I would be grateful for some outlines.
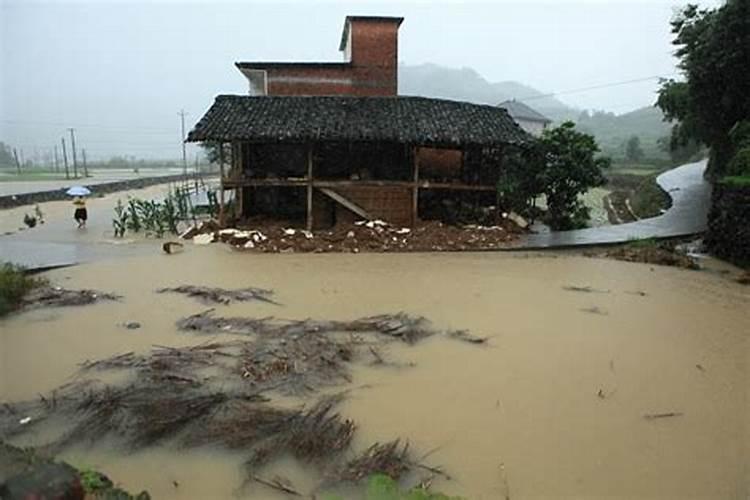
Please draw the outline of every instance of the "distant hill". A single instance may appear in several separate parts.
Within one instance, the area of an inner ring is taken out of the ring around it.
[[[424,64],[415,66],[403,65],[399,66],[399,93],[405,95],[413,95],[460,100],[471,102],[496,105],[506,100],[513,99],[523,100],[527,104],[557,123],[567,120],[575,121],[580,129],[594,135],[605,153],[617,157],[623,155],[623,143],[634,134],[640,138],[642,147],[649,157],[665,158],[666,154],[658,150],[656,142],[660,137],[670,135],[670,125],[664,122],[661,111],[653,107],[645,107],[622,115],[601,111],[589,112],[574,108],[527,85],[512,81],[493,83],[489,82],[473,69],[467,68],[456,69],[443,67],[433,64]]]
[[[601,111],[591,113],[585,112],[581,113],[575,121],[579,129],[595,136],[602,150],[613,156],[620,156],[624,154],[623,144],[632,136],[638,136],[641,141],[641,146],[647,157],[667,158],[667,154],[658,149],[657,140],[662,137],[670,135],[671,125],[663,121],[663,113],[656,107],[644,107],[631,112],[620,115]]]
[[[463,68],[459,69],[442,67],[434,64],[423,64],[414,66],[403,65],[399,66],[399,93],[405,95],[420,95],[429,97],[444,98],[486,104],[496,105],[506,100],[535,98],[528,101],[528,104],[541,113],[556,121],[576,118],[580,111],[570,107],[553,97],[540,97],[545,95],[538,90],[518,82],[510,81],[494,83],[489,82],[471,68]]]

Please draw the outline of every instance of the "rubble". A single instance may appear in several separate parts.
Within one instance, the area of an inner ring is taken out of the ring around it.
[[[290,252],[389,252],[483,250],[501,248],[515,239],[521,230],[517,224],[508,218],[499,225],[490,226],[470,225],[461,226],[447,225],[437,221],[421,222],[414,228],[393,226],[381,220],[359,221],[351,225],[341,225],[329,230],[308,231],[290,228],[282,224],[259,220],[251,227],[244,229],[226,229],[220,230],[209,227],[192,238],[195,244],[205,244],[220,241],[241,249],[257,252],[285,253]]]

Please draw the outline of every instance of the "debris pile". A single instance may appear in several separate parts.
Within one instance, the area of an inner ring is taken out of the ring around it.
[[[214,229],[210,227],[203,231],[199,228],[193,228],[184,234],[185,238],[192,239],[195,244],[207,244],[220,241],[245,250],[260,252],[352,252],[389,252],[481,250],[500,248],[517,238],[518,233],[522,231],[517,224],[506,218],[501,225],[489,226],[469,225],[461,226],[447,225],[437,221],[421,222],[414,228],[397,227],[379,220],[357,222],[350,226],[337,226],[330,230],[322,230],[313,232],[289,228],[276,224],[260,222],[255,229]]]
[[[182,285],[175,287],[160,288],[155,291],[158,293],[177,293],[186,295],[207,304],[222,304],[227,305],[234,302],[260,301],[280,305],[270,298],[273,294],[273,290],[252,287],[248,287],[240,289],[230,290],[215,287],[211,287],[187,285]]]
[[[61,287],[45,285],[34,288],[23,297],[21,306],[24,310],[48,307],[80,306],[93,304],[100,301],[118,301],[121,297],[117,295],[88,289],[76,290],[65,289]]]
[[[149,353],[129,352],[82,364],[78,378],[35,400],[4,404],[0,409],[0,437],[20,436],[45,425],[65,429],[44,448],[53,454],[69,446],[114,437],[133,450],[163,442],[189,447],[211,445],[246,452],[247,479],[279,490],[294,488],[280,481],[259,479],[256,470],[284,454],[319,467],[329,484],[360,479],[381,472],[395,478],[417,468],[440,471],[420,464],[399,441],[374,445],[357,457],[351,458],[351,443],[357,424],[339,414],[335,409],[346,393],[310,399],[300,407],[272,404],[273,394],[311,396],[321,388],[351,381],[350,366],[355,362],[382,363],[383,358],[374,347],[390,342],[414,343],[440,333],[475,343],[477,339],[466,332],[438,332],[423,318],[400,314],[372,316],[349,321],[289,320],[215,317],[208,311],[179,320],[178,327],[185,332],[234,334],[234,338],[219,337],[196,345],[181,347],[154,346]],[[95,374],[102,372],[125,374],[112,383],[99,382]]]
[[[674,242],[666,241],[660,242],[648,240],[638,241],[611,249],[590,251],[584,252],[584,255],[591,257],[602,257],[625,261],[677,267],[695,270],[700,269],[698,262],[694,258],[679,250]]]

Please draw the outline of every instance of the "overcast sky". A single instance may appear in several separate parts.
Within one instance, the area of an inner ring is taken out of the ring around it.
[[[586,87],[675,74],[669,23],[679,0],[589,1],[406,2],[258,2],[248,1],[138,2],[117,0],[71,1],[0,0],[0,140],[23,149],[27,157],[50,150],[69,126],[76,127],[77,140],[93,158],[115,154],[168,158],[180,157],[179,110],[185,108],[189,129],[220,93],[247,93],[246,81],[233,65],[236,60],[339,61],[342,57],[337,49],[344,17],[348,14],[405,16],[399,35],[399,62],[407,64],[434,63],[449,67],[471,67],[491,82],[514,80],[547,92],[560,92],[559,99],[575,107],[625,112],[653,103],[656,80],[612,86],[596,90],[574,92]],[[697,3],[713,7],[719,0],[706,0]]]

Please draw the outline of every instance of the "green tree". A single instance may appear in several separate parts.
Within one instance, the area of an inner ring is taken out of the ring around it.
[[[15,161],[12,153],[12,149],[9,146],[2,142],[0,142],[0,168],[15,168]]]
[[[611,159],[597,156],[599,148],[593,136],[577,131],[573,122],[566,122],[557,127],[545,130],[539,142],[542,165],[540,169],[540,182],[547,201],[547,211],[546,222],[554,230],[566,230],[584,226],[589,217],[588,209],[578,197],[591,188],[603,185],[606,181],[602,169],[609,167]]]
[[[227,143],[209,142],[203,142],[199,144],[203,150],[209,163],[214,164],[219,164],[220,160],[220,154],[221,152],[220,145],[223,145],[224,151],[224,162],[231,162],[231,144]]]
[[[656,105],[663,110],[668,120],[677,122],[672,131],[672,148],[686,144],[692,139],[711,147],[711,169],[714,174],[722,175],[735,149],[728,135],[735,125],[750,115],[750,3],[746,0],[728,0],[723,6],[714,10],[700,9],[694,5],[686,6],[671,24],[679,62],[678,66],[685,76],[685,81],[667,80],[662,82]]]
[[[638,136],[632,135],[627,141],[625,145],[625,156],[628,161],[634,162],[638,162],[643,159],[644,153],[640,145],[640,140]]]

